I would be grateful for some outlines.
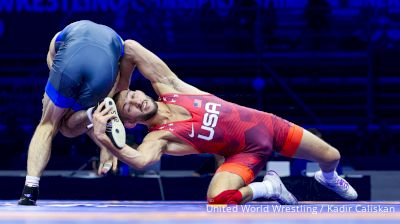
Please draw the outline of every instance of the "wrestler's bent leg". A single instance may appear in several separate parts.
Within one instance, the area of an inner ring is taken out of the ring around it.
[[[76,111],[70,110],[66,115],[62,121],[60,127],[60,131],[65,137],[72,138],[79,136],[85,133],[89,130],[88,126],[90,123],[89,118],[88,120],[87,114],[85,110]]]
[[[19,202],[20,205],[35,205],[37,200],[38,192],[38,183],[41,175],[49,160],[51,152],[51,146],[52,140],[57,133],[59,128],[60,122],[62,118],[65,114],[67,110],[56,106],[49,98],[45,92],[42,102],[43,104],[42,117],[34,133],[29,146],[27,166],[27,174],[25,186],[21,198]]]
[[[315,177],[316,180],[323,185],[339,194],[342,197],[348,200],[353,200],[358,197],[357,193],[351,185],[345,180],[337,175],[336,171],[335,171],[340,159],[340,154],[338,150],[319,138],[308,131],[303,129],[303,134],[300,145],[296,151],[294,157],[313,161],[318,162],[321,169],[320,171],[316,172]]]
[[[221,171],[216,173],[209,186],[207,196],[209,204],[243,204],[258,198],[263,198],[275,200],[282,204],[288,204],[292,205],[297,204],[297,199],[285,188],[278,175],[274,172],[267,172],[267,174],[262,182],[257,182],[247,185],[248,181],[252,181],[234,173],[225,171]]]
[[[207,194],[207,199],[209,204],[240,204],[251,200],[252,197],[251,192],[248,187],[245,187],[245,184],[242,178],[238,175],[230,172],[223,171],[221,172],[217,172],[212,179],[209,186]]]

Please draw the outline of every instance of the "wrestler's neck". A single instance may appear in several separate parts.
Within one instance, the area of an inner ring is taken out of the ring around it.
[[[174,116],[175,116],[171,110],[165,103],[161,102],[156,102],[158,106],[157,113],[151,118],[145,122],[145,125],[149,127],[165,124],[169,122],[171,120],[173,120]]]

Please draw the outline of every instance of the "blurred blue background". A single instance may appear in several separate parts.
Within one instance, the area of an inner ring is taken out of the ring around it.
[[[25,170],[28,144],[41,115],[41,101],[48,75],[46,56],[51,37],[72,21],[87,19],[113,27],[124,39],[134,39],[160,56],[181,79],[229,101],[273,113],[307,128],[313,128],[319,131],[324,139],[341,151],[342,164],[357,169],[384,169],[399,170],[400,146],[400,76],[400,56],[399,52],[400,32],[400,0],[377,1],[373,0],[166,0],[38,0],[0,0],[0,146],[2,158],[0,170]],[[72,139],[65,138],[59,134],[53,142],[52,158],[46,170],[75,169],[98,154],[95,145],[85,136]],[[131,87],[143,89],[151,95],[156,96],[148,82],[135,72]],[[202,164],[193,164],[193,158],[178,161],[172,160],[161,165],[196,169]],[[143,127],[129,131],[131,139],[139,142],[146,132]]]

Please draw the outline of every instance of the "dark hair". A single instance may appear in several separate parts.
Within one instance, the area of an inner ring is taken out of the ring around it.
[[[122,96],[121,92],[123,91],[120,91],[118,92],[112,97],[116,105],[117,105],[118,99],[119,101]],[[123,121],[127,119],[126,118],[121,116],[123,115],[122,114],[120,108],[117,107],[117,112],[120,117]]]

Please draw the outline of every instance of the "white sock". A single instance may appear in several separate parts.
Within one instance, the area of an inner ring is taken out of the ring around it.
[[[88,118],[90,122],[90,124],[86,127],[89,129],[94,126],[93,125],[92,122],[93,124],[93,111],[94,107],[90,107],[92,108],[87,109],[86,113]]]
[[[335,179],[339,176],[338,175],[336,171],[328,172],[323,172],[322,170],[322,174],[325,179],[325,180],[330,181],[337,180]]]
[[[253,196],[252,200],[259,198],[265,198],[272,194],[273,192],[273,187],[270,181],[264,181],[262,182],[255,182],[248,185],[252,191],[253,192]]]
[[[25,185],[31,187],[38,187],[39,185],[40,177],[30,176],[26,176],[26,178]]]

